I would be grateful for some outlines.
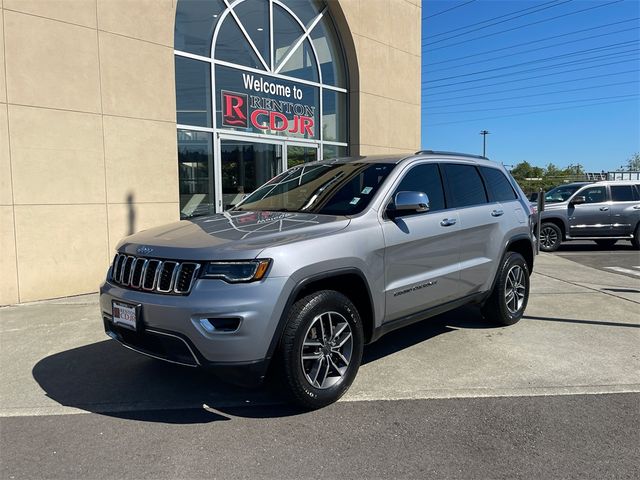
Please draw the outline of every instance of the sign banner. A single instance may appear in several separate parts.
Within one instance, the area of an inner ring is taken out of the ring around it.
[[[218,115],[218,125],[224,128],[247,130],[256,133],[313,139],[319,138],[318,126],[319,112],[319,88],[251,72],[246,72],[217,65],[216,70],[216,83],[220,104]]]

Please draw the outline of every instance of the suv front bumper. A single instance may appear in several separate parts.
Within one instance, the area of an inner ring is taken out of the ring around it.
[[[221,280],[207,279],[198,279],[189,295],[167,295],[127,289],[105,282],[100,289],[100,304],[105,330],[109,336],[131,349],[155,358],[187,366],[211,368],[223,377],[236,383],[253,383],[263,377],[270,358],[282,313],[290,290],[287,277],[271,277],[258,282],[239,284],[229,284]],[[136,331],[113,323],[112,304],[113,300],[138,306],[138,327]],[[238,322],[237,330],[229,331],[212,331],[207,319],[232,319]]]

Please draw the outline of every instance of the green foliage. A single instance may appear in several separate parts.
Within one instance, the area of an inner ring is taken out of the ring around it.
[[[582,165],[578,164],[571,164],[565,168],[560,168],[550,162],[545,168],[531,166],[530,162],[523,161],[516,165],[510,172],[527,195],[531,193],[536,192],[541,188],[546,191],[561,184],[575,181],[584,180],[584,169]]]

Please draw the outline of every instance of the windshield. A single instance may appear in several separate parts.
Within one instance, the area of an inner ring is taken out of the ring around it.
[[[266,183],[241,202],[234,210],[247,211],[278,211],[305,212],[332,215],[353,215],[359,213],[365,209],[381,185],[396,165],[391,164],[373,163],[355,163],[337,164],[324,164],[302,165],[290,169]]]
[[[552,189],[545,194],[545,203],[556,203],[563,202],[569,199],[577,190],[584,185],[565,185],[563,186],[559,186]]]

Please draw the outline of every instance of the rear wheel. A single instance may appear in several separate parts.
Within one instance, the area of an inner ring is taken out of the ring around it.
[[[290,310],[280,346],[282,383],[294,401],[303,407],[313,409],[320,408],[336,401],[345,393],[355,378],[361,362],[364,340],[362,325],[358,311],[350,300],[341,293],[330,290],[323,290],[309,295],[296,302]]]
[[[554,223],[543,223],[541,226],[539,239],[540,245],[540,249],[546,252],[550,252],[554,251],[558,249],[562,241],[562,232],[560,228]]]
[[[483,315],[486,319],[502,325],[513,325],[521,319],[527,306],[530,286],[528,265],[521,254],[514,252],[508,252],[498,272],[494,289],[482,308]]]
[[[617,240],[613,239],[603,239],[599,240],[595,240],[595,243],[602,248],[610,248],[616,244]]]

